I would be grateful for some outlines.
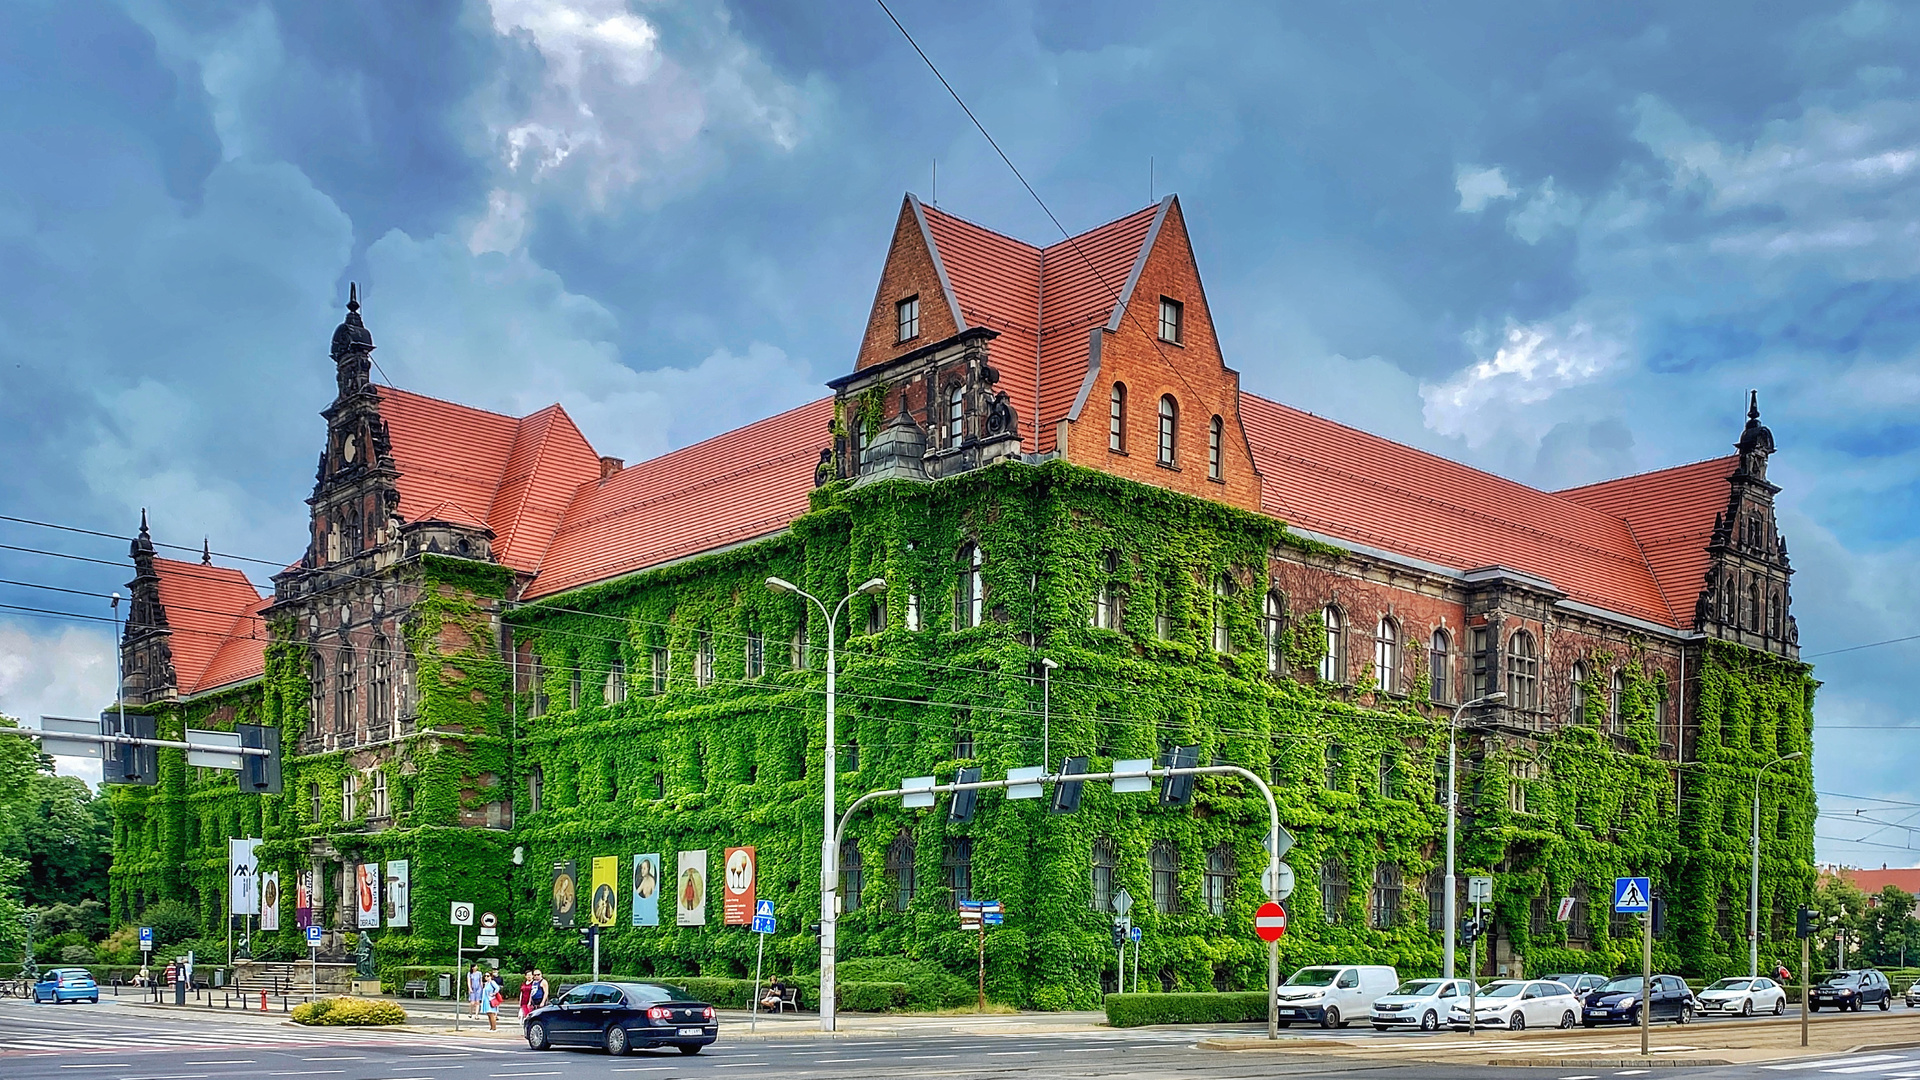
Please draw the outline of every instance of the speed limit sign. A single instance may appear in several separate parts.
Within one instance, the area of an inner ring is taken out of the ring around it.
[[[451,904],[451,925],[462,927],[469,927],[474,925],[474,905],[469,902],[456,902]]]

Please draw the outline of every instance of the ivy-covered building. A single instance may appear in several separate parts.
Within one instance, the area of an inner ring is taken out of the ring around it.
[[[112,901],[121,920],[166,897],[196,902],[213,932],[225,912],[226,837],[263,835],[262,868],[313,879],[313,913],[334,948],[359,919],[357,867],[406,861],[411,902],[390,897],[373,932],[383,966],[451,961],[450,899],[499,914],[506,955],[565,970],[585,964],[573,930],[552,926],[553,865],[616,856],[624,894],[634,855],[757,848],[757,888],[784,920],[769,950],[782,971],[816,964],[827,626],[806,601],[765,586],[776,575],[833,602],[874,576],[887,588],[851,600],[838,627],[841,803],[907,778],[1090,757],[1093,768],[1187,744],[1270,777],[1296,846],[1287,960],[1370,959],[1428,972],[1439,965],[1447,723],[1455,705],[1497,690],[1507,699],[1462,718],[1462,868],[1497,880],[1490,971],[1614,970],[1637,956],[1637,930],[1609,914],[1612,877],[1648,873],[1671,903],[1658,963],[1705,975],[1744,966],[1752,792],[1761,767],[1811,746],[1811,670],[1799,661],[1786,548],[1773,522],[1772,436],[1751,400],[1732,454],[1567,491],[1538,491],[1243,392],[1223,356],[1176,198],[1044,249],[997,234],[906,197],[852,369],[820,400],[633,467],[598,455],[558,405],[518,419],[374,384],[357,298],[332,343],[339,393],[328,407],[306,549],[261,598],[237,569],[163,560],[137,542],[124,697],[172,731],[252,720],[279,726],[288,755],[284,796],[256,798],[170,759],[158,787],[120,791]],[[971,821],[885,803],[853,820],[841,854],[841,956],[914,956],[963,968],[975,949],[951,910],[957,897],[1000,899],[1009,914],[987,941],[990,989],[1003,1000],[1047,1007],[1089,1004],[1113,978],[1108,903],[1120,887],[1136,896],[1148,981],[1169,988],[1257,986],[1264,967],[1249,925],[1258,894],[1265,803],[1241,781],[1205,778],[1190,808],[1091,786],[1076,814],[986,793]],[[1769,769],[1760,788],[1762,957],[1787,957],[1791,909],[1811,891],[1813,799],[1806,757]],[[602,946],[613,970],[665,975],[744,972],[755,945],[745,927],[720,925],[719,883],[706,926],[633,926],[623,897]],[[300,950],[291,897],[268,951]]]

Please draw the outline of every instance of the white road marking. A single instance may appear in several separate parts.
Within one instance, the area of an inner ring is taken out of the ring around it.
[[[515,1073],[504,1073],[490,1074],[494,1078],[509,1077],[541,1076],[560,1075],[559,1071],[554,1071],[529,1072]]]
[[[207,1080],[210,1074],[165,1074],[156,1076],[138,1077],[128,1077],[123,1080]]]
[[[1762,1070],[1785,1071],[1819,1069],[1877,1061],[1889,1061],[1902,1060],[1899,1055],[1883,1054],[1862,1056],[1858,1055],[1814,1061],[1761,1066]]]
[[[1597,1080],[1597,1074],[1586,1074],[1558,1078],[1560,1080]]]
[[[999,1052],[987,1052],[986,1056],[1017,1056],[1038,1055],[1040,1051],[1003,1051]]]
[[[1831,1074],[1848,1074],[1872,1072],[1888,1072],[1909,1070],[1915,1067],[1916,1063],[1910,1059],[1899,1059],[1893,1061],[1851,1066],[1850,1067],[1826,1069],[1822,1071]]]
[[[942,1055],[914,1055],[902,1056],[899,1060],[942,1060],[949,1059],[959,1056],[954,1054],[946,1054]]]
[[[182,1063],[189,1066],[216,1065],[253,1064],[258,1062],[252,1059],[230,1059],[228,1060],[190,1061]]]
[[[652,1066],[648,1067],[628,1067],[611,1069],[614,1072],[635,1072],[664,1071],[672,1069],[674,1066]]]
[[[346,1056],[331,1055],[322,1057],[304,1057],[300,1060],[307,1061],[335,1061],[367,1060],[366,1056]]]
[[[71,1063],[59,1065],[60,1068],[82,1069],[91,1068],[124,1068],[131,1067],[130,1063],[87,1063],[83,1064]]]
[[[1623,1076],[1640,1075],[1648,1072],[1651,1070],[1638,1069],[1636,1070],[1623,1070],[1615,1072],[1614,1075],[1619,1076]]]

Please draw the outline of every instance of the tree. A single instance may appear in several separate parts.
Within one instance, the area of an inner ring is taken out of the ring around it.
[[[24,805],[15,816],[10,834],[0,839],[0,853],[27,864],[27,876],[19,897],[27,905],[39,907],[108,896],[108,872],[111,861],[112,818],[107,799],[95,795],[83,779],[40,771],[29,779]]]
[[[1879,966],[1905,966],[1905,958],[1909,953],[1920,958],[1920,925],[1914,918],[1916,903],[1914,896],[1892,885],[1888,885],[1870,899],[1870,905],[1863,920],[1862,950],[1867,960]]]
[[[1862,930],[1870,907],[1868,895],[1843,877],[1836,875],[1821,878],[1816,888],[1812,905],[1819,914],[1814,953],[1816,971],[1826,964],[1820,957],[1820,947],[1824,945],[1832,949],[1833,968],[1847,968],[1850,960],[1858,956]],[[1842,935],[1846,943],[1846,954],[1843,958],[1834,943]]]

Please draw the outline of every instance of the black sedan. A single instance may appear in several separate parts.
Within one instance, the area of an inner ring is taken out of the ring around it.
[[[1834,972],[1824,977],[1809,993],[1809,1010],[1818,1011],[1823,1007],[1833,1007],[1843,1011],[1859,1011],[1863,1005],[1876,1005],[1883,1011],[1889,1009],[1893,991],[1890,983],[1882,973],[1876,970],[1866,969]]]
[[[529,1046],[536,1051],[556,1046],[583,1046],[604,1048],[609,1054],[620,1055],[634,1049],[674,1046],[683,1054],[695,1054],[718,1038],[715,1011],[709,1004],[688,998],[683,992],[667,985],[639,982],[595,982],[572,987],[554,1003],[532,1011],[523,1021],[523,1030]]]
[[[1602,1023],[1639,1024],[1643,996],[1643,980],[1637,976],[1614,978],[1586,996],[1581,1015],[1582,1025],[1590,1028]],[[1693,995],[1681,978],[1669,975],[1655,975],[1652,980],[1650,1019],[1671,1019],[1680,1024],[1689,1023],[1694,1017]]]

